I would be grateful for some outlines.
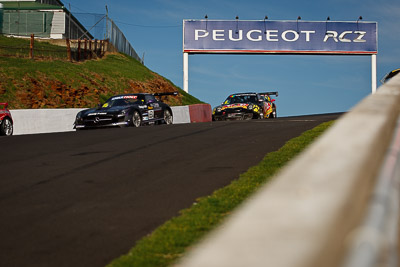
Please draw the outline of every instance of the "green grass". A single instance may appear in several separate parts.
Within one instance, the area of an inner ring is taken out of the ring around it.
[[[30,38],[20,38],[6,37],[0,35],[0,56],[13,56],[25,58],[29,58],[30,48]],[[34,46],[34,57],[39,58],[56,59],[60,59],[67,60],[67,54],[66,47],[62,47],[45,42],[41,42],[35,41]]]
[[[70,101],[61,108],[96,106],[99,102],[103,102],[112,95],[135,92],[136,88],[145,88],[140,92],[179,91],[181,95],[177,98],[169,97],[170,105],[186,105],[203,103],[198,99],[186,93],[166,79],[153,72],[134,58],[121,54],[108,54],[105,58],[76,63],[66,61],[66,51],[60,59],[51,55],[49,51],[57,49],[65,50],[65,48],[41,42],[35,42],[36,51],[35,56],[39,55],[39,49],[42,49],[42,54],[46,59],[38,59],[32,60],[28,58],[30,40],[0,36],[0,101],[9,102],[11,108],[17,109],[22,108],[31,108],[25,97],[25,102],[21,99],[22,95],[32,92],[33,88],[40,88],[48,99],[56,97],[55,90],[62,86],[73,91],[79,91],[86,90],[82,101]],[[50,106],[45,102],[40,108],[56,108],[59,106]],[[52,103],[62,103],[61,99]],[[34,98],[37,94],[28,95]],[[21,51],[22,47],[28,51]],[[142,85],[136,85],[139,81]],[[37,98],[31,101],[38,101]]]
[[[138,81],[145,81],[154,78],[154,73],[134,59],[120,54],[112,54],[101,60],[96,60],[86,61],[82,63],[72,63],[65,61],[56,60],[52,61],[35,61],[28,59],[14,58],[10,57],[4,58],[0,58],[1,67],[0,72],[12,77],[20,79],[24,77],[28,74],[32,77],[38,77],[39,72],[44,75],[49,79],[63,81],[71,81],[73,85],[90,84],[92,79],[104,82],[104,85],[113,86],[121,90],[125,84],[123,81],[133,80]]]
[[[39,72],[44,73],[50,78],[60,80],[68,78],[77,82],[85,82],[85,75],[96,73],[104,77],[115,77],[115,84],[118,84],[119,79],[145,81],[154,77],[154,73],[147,68],[135,59],[123,54],[112,54],[101,60],[89,60],[82,63],[72,63],[60,60],[38,61],[9,57],[0,58],[1,62],[1,71],[9,75],[15,72],[18,78],[27,73],[32,73]],[[22,47],[29,48],[29,40],[17,38],[4,37],[0,35],[0,47],[5,46],[11,47],[15,49]],[[42,42],[35,42],[35,47],[40,48],[48,48],[65,50],[66,57],[66,48]]]
[[[181,257],[189,247],[193,245],[208,232],[214,228],[236,208],[240,204],[261,186],[271,179],[273,175],[303,150],[327,129],[334,122],[332,121],[320,125],[311,130],[307,131],[300,136],[289,141],[278,151],[267,154],[261,162],[256,166],[252,167],[229,185],[214,192],[212,195],[197,199],[195,204],[191,207],[180,212],[180,216],[173,218],[142,239],[130,250],[128,254],[124,255],[110,263],[107,267],[126,267],[130,266],[155,267],[168,266]]]

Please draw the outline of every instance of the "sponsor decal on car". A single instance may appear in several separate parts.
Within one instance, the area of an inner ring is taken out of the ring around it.
[[[149,115],[149,119],[153,119],[154,117],[154,110],[149,110],[148,115]]]
[[[86,116],[92,116],[103,115],[107,115],[107,113],[105,112],[100,112],[96,113],[90,113]]]
[[[125,99],[135,99],[139,98],[135,95],[131,95],[133,96],[121,96],[113,97],[112,100]]]
[[[266,103],[267,105],[266,104],[266,109],[264,115],[267,116],[267,115],[272,113],[273,111],[272,105],[270,103]]]
[[[241,93],[239,94],[234,94],[229,96],[230,98],[234,98],[236,96],[256,96],[256,94],[252,93]]]
[[[242,104],[235,104],[225,105],[220,109],[222,110],[232,108],[240,108],[238,107],[242,108],[247,109],[248,105],[249,104],[244,104],[240,103]]]

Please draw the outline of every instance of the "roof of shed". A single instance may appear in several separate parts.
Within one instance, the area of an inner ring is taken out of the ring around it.
[[[0,2],[3,6],[3,9],[8,10],[61,10],[64,8],[63,7],[55,5],[43,4],[35,2],[17,2],[19,1],[11,2],[3,2],[0,0]]]

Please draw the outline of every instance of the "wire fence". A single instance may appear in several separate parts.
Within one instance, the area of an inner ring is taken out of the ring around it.
[[[12,46],[0,45],[0,57],[11,57],[39,59],[44,59],[65,60],[68,58],[66,49],[61,47],[59,49],[55,48],[49,49],[38,48],[30,49],[29,45],[21,46]]]
[[[62,13],[55,13],[48,11],[42,11],[26,10],[1,12],[0,8],[0,34],[15,36],[24,36],[28,38],[32,33],[36,37],[40,37],[50,39],[57,35],[57,38],[67,38],[76,42],[84,42],[84,38],[88,38],[88,33],[92,36],[94,40],[105,40],[107,43],[106,50],[112,52],[120,52],[128,55],[134,58],[143,64],[143,60],[138,55],[116,23],[105,14],[89,13],[71,13],[77,20],[72,20],[70,15],[62,15]],[[26,57],[29,53],[29,46],[27,49],[24,45],[12,47],[0,43],[0,56],[15,56]],[[44,48],[40,47],[35,47],[35,54],[40,57],[65,58],[65,48]],[[75,23],[81,24],[88,30],[84,32],[83,28],[76,27]],[[72,54],[77,54],[78,48],[72,46]],[[93,55],[100,55],[96,51]]]
[[[127,39],[124,34],[112,19],[105,14],[87,13],[75,13],[71,13],[76,17],[94,38],[108,40],[115,50],[119,52],[124,53],[134,58],[143,63],[143,61],[138,55],[130,43]]]
[[[99,40],[103,39],[107,39],[107,34],[106,27],[107,29],[106,21],[105,16],[106,18],[106,14],[88,13],[80,13],[72,12],[72,15],[76,17],[81,24],[85,27],[94,38]],[[81,36],[77,37],[71,36],[67,36],[71,39],[77,39]]]
[[[80,61],[89,60],[103,57],[108,50],[110,49],[108,40],[90,40],[86,39],[82,40],[47,40],[46,42],[40,41],[32,34],[29,40],[28,39],[14,38],[12,42],[8,38],[0,37],[0,57],[14,57],[36,59],[50,59],[57,60]],[[54,42],[52,44],[48,42]]]

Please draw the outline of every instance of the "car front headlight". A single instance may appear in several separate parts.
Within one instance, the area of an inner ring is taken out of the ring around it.
[[[76,116],[77,121],[78,120],[82,118],[82,110],[80,113],[79,111],[77,115]]]
[[[253,110],[254,106],[253,104],[249,104],[247,108],[249,109],[247,110]]]
[[[122,110],[118,115],[118,117],[123,117],[127,114],[128,110],[129,109],[124,109],[126,110]]]
[[[221,107],[215,107],[213,110],[213,114],[218,113],[220,113],[222,111]]]

